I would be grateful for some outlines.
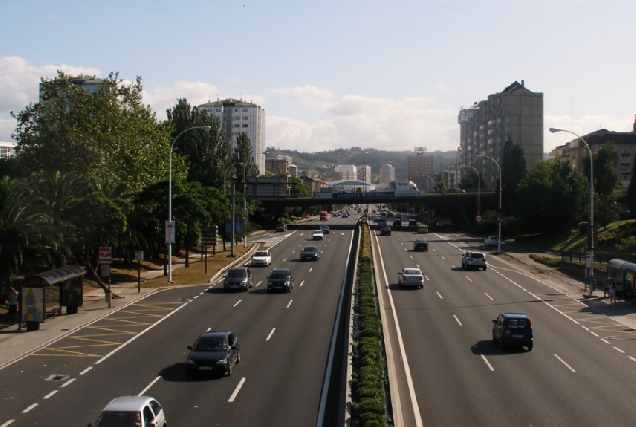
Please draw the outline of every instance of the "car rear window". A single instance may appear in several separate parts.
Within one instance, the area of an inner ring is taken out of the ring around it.
[[[404,270],[404,274],[407,275],[419,275],[422,273],[418,270],[414,269],[406,269],[408,270]]]
[[[510,318],[508,319],[507,320],[507,327],[512,329],[521,328],[525,328],[527,324],[527,319],[514,318]]]
[[[484,258],[484,255],[481,253],[474,253],[470,254],[471,259],[472,258],[479,259]]]
[[[266,252],[255,252],[254,256],[264,257],[268,256],[268,253]]]
[[[230,270],[228,274],[228,277],[245,277],[247,276],[247,272],[244,270]]]
[[[141,425],[141,413],[138,411],[104,411],[99,418],[94,427],[115,427],[128,426],[132,427]]]
[[[316,252],[317,250],[317,248],[315,247],[305,247],[303,250],[303,252]]]

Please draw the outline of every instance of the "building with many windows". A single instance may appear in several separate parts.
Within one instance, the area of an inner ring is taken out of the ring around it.
[[[431,191],[434,189],[434,185],[432,181],[434,179],[433,158],[433,153],[428,153],[426,147],[415,147],[415,148],[412,154],[407,155],[407,179],[414,182],[417,186],[425,191]],[[427,176],[432,178],[427,178]]]
[[[498,167],[492,161],[485,159],[477,159],[478,154],[493,158],[501,166],[504,143],[508,137],[523,149],[527,170],[531,170],[539,160],[543,160],[543,93],[529,91],[522,80],[520,84],[516,81],[501,92],[488,96],[487,100],[477,102],[469,108],[459,110],[458,122],[460,130],[459,164],[476,167],[492,189],[495,185],[499,177]],[[460,175],[464,168],[459,168]],[[461,174],[458,179],[461,183]]]
[[[365,164],[363,165],[359,165],[357,168],[357,179],[358,179],[368,184],[371,183],[372,178],[371,175],[371,166]]]
[[[265,167],[266,171],[272,174],[289,174],[289,170],[291,163],[287,156],[283,157],[269,158],[265,159]]]
[[[238,136],[242,133],[247,133],[252,145],[252,153],[254,157],[254,162],[259,170],[259,174],[264,174],[266,169],[265,162],[265,110],[256,104],[235,99],[218,100],[215,102],[209,102],[198,106],[198,108],[216,117],[220,120],[226,135],[232,142],[233,147],[236,147]]]
[[[15,154],[15,150],[16,144],[15,142],[4,141],[0,141],[0,159],[5,159],[14,155]]]
[[[380,170],[379,187],[389,187],[390,183],[395,180],[395,167],[389,164],[384,164],[380,166]]]
[[[357,169],[355,165],[347,164],[341,165],[335,165],[335,181],[348,180],[357,180]]]

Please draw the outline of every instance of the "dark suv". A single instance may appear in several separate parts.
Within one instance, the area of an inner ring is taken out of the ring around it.
[[[274,269],[268,277],[267,290],[268,293],[275,291],[290,292],[293,288],[294,279],[289,269],[285,268],[278,268]]]
[[[315,246],[307,246],[301,251],[300,256],[300,260],[315,260],[315,261],[319,260],[319,252],[317,247]]]
[[[401,227],[402,223],[401,224],[401,219],[394,219],[393,222],[393,226],[394,228]]]
[[[186,370],[186,374],[189,378],[197,374],[217,374],[230,376],[234,365],[240,362],[240,350],[237,337],[231,331],[210,331],[200,335],[193,346],[188,346],[190,353],[187,357]]]
[[[492,337],[494,342],[498,344],[503,351],[507,346],[525,346],[530,352],[533,348],[533,333],[531,321],[526,314],[518,313],[501,313],[498,318],[493,320],[493,326]]]
[[[413,250],[416,251],[428,251],[428,243],[426,240],[422,239],[418,239],[414,241]]]
[[[410,219],[409,222],[409,228],[417,228],[418,224],[417,226],[417,220],[413,219]]]

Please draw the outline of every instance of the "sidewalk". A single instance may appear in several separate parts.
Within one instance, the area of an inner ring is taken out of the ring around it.
[[[6,315],[0,315],[0,369],[72,333],[83,326],[150,295],[168,287],[167,283],[165,287],[153,288],[141,288],[139,294],[137,290],[137,281],[132,282],[112,283],[110,287],[112,292],[119,297],[111,299],[111,308],[107,303],[104,290],[97,289],[84,295],[84,303],[77,314],[69,315],[62,314],[57,316],[47,318],[46,322],[41,323],[39,331],[26,331],[23,323],[23,329],[18,329],[18,323],[11,323]],[[152,270],[140,273],[143,280],[147,280],[158,277],[163,275],[163,268],[159,270]],[[181,258],[173,263],[173,270],[184,267],[185,259]],[[190,264],[200,262],[200,254],[189,256]],[[244,256],[231,261],[238,262],[250,256],[252,251],[248,251]],[[210,272],[210,277],[214,276],[214,272]]]

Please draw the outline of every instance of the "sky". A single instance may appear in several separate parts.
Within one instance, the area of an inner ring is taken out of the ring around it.
[[[11,114],[38,100],[39,79],[54,77],[58,69],[74,76],[80,73],[105,77],[112,72],[129,81],[141,76],[145,100],[162,120],[181,97],[192,105],[232,97],[256,103],[266,110],[266,146],[308,152],[357,147],[402,151],[424,146],[430,151],[453,151],[459,146],[458,112],[522,79],[529,90],[544,93],[544,153],[571,140],[566,133],[550,134],[548,127],[568,129],[582,135],[603,128],[613,131],[631,131],[636,113],[636,24],[636,0],[534,0],[296,1],[118,1],[109,2],[0,0],[0,141],[10,141],[16,123]]]

